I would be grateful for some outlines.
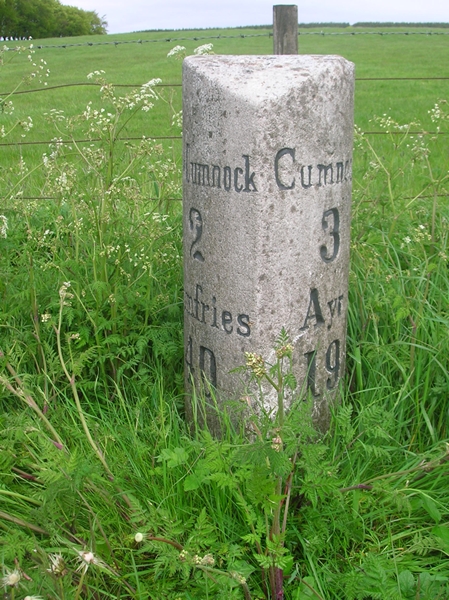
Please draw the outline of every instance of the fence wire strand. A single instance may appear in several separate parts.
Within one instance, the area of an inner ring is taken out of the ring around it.
[[[435,131],[361,131],[359,135],[390,135],[441,136],[448,135],[449,132]],[[116,139],[117,142],[136,141],[141,141],[144,139],[157,141],[168,140],[173,140],[178,141],[182,140],[182,136],[161,136],[143,135],[139,137],[121,137]],[[45,145],[55,144],[55,140],[33,141],[21,141],[4,143],[0,143],[0,147],[13,147]],[[74,139],[68,140],[58,139],[56,143],[68,145],[72,143],[76,144],[100,142],[101,138],[94,138],[90,139]]]
[[[206,36],[184,37],[167,37],[156,39],[145,39],[102,42],[88,42],[73,44],[59,44],[45,45],[41,44],[36,46],[37,49],[51,49],[77,47],[89,47],[110,45],[117,46],[125,44],[165,43],[184,41],[198,41],[222,39],[250,38],[263,37],[273,37],[273,31],[264,33]],[[428,36],[437,35],[449,35],[449,32],[431,31],[407,31],[403,32],[367,31],[332,32],[320,31],[302,31],[298,30],[298,36],[348,36],[369,35],[388,36],[401,35],[405,36],[414,35]],[[15,47],[9,47],[5,46],[5,51],[10,50],[15,50]]]
[[[13,92],[14,96],[39,92],[44,92],[73,87],[84,87],[88,86],[93,87],[101,87],[102,83],[90,82],[76,82],[74,83],[70,83],[31,89],[29,90],[21,90]],[[449,80],[449,77],[356,77],[355,82],[364,81],[432,81]],[[117,88],[141,88],[143,84],[139,83],[131,84],[111,84],[112,87]],[[182,87],[182,83],[163,83],[153,86],[156,88],[167,88]],[[11,95],[11,92],[0,92],[0,97]]]

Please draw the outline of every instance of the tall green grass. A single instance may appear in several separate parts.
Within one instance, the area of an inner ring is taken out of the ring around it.
[[[176,600],[275,598],[278,591],[290,600],[446,599],[449,595],[449,496],[447,488],[448,441],[448,149],[449,115],[445,82],[372,82],[357,82],[356,123],[364,131],[380,131],[382,135],[356,133],[347,373],[340,406],[335,408],[330,431],[324,436],[311,431],[306,412],[292,411],[283,423],[248,414],[243,404],[222,409],[223,439],[217,440],[198,422],[188,429],[183,418],[180,202],[180,154],[178,142],[121,141],[117,138],[180,132],[170,120],[180,107],[180,96],[163,89],[150,111],[135,111],[147,101],[123,88],[64,88],[14,96],[15,112],[0,116],[5,127],[31,115],[34,126],[28,133],[18,126],[4,143],[61,138],[44,147],[0,147],[5,158],[0,169],[0,553],[3,591],[12,598],[147,598]],[[357,76],[442,76],[449,41],[442,36],[300,36],[300,52],[339,53],[356,62]],[[167,61],[166,54],[176,42],[36,50],[32,57],[38,66],[42,56],[50,69],[49,86],[85,81],[87,73],[104,69],[107,82],[141,83],[161,75],[164,82],[180,82],[180,63]],[[215,52],[271,53],[269,36],[213,40]],[[25,54],[18,54],[0,69],[4,90],[11,90],[32,67]],[[240,428],[233,427],[227,410],[241,410]],[[282,356],[277,376],[288,380],[287,356]],[[122,41],[143,38],[143,34],[106,37]],[[190,53],[200,41],[182,42]],[[163,39],[167,32],[147,34]],[[198,413],[206,399],[198,397]]]

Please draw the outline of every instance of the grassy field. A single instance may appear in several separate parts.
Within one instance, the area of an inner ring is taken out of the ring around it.
[[[105,79],[112,84],[138,86],[154,78],[160,78],[163,84],[179,86],[159,88],[165,102],[159,102],[156,110],[139,115],[123,130],[123,137],[179,135],[179,130],[170,126],[173,111],[179,111],[181,106],[181,65],[179,61],[167,59],[167,52],[177,44],[185,45],[188,55],[201,43],[213,43],[216,54],[269,54],[273,51],[270,30],[256,29],[155,32],[67,39],[51,39],[35,42],[33,60],[39,67],[42,60],[50,71],[50,78],[45,78],[46,88],[37,77],[28,85],[22,85],[20,91],[26,93],[15,96],[16,113],[30,116],[35,125],[24,141],[21,137],[22,131],[18,130],[3,143],[45,141],[58,134],[56,130],[43,123],[43,115],[53,107],[64,111],[67,116],[75,116],[89,101],[98,102],[98,87],[86,78],[89,73],[103,70]],[[387,114],[400,123],[409,123],[419,119],[424,129],[433,130],[428,112],[439,99],[447,97],[447,63],[449,59],[449,46],[447,30],[431,30],[442,35],[423,35],[422,28],[402,30],[397,28],[373,29],[370,33],[362,35],[358,29],[339,29],[326,28],[325,35],[314,35],[318,30],[306,30],[299,38],[300,54],[339,54],[356,64],[355,124],[363,131],[380,130],[372,122],[373,116]],[[12,53],[4,55],[5,64],[2,69],[2,88],[10,91],[32,70],[25,51],[9,62]],[[34,162],[42,155],[42,147],[21,146],[18,150],[5,153],[5,164],[16,163],[20,154]],[[378,81],[371,78],[403,78],[407,80]],[[174,144],[176,155],[180,154],[180,141]],[[119,92],[124,93],[132,88],[122,88]],[[151,40],[139,45],[138,40]],[[11,115],[10,124],[16,122]]]
[[[196,422],[190,431],[183,421],[182,263],[180,199],[180,89],[181,73],[181,62],[167,57],[168,50],[181,43],[190,55],[199,44],[213,42],[216,54],[271,54],[269,30],[253,29],[165,32],[33,41],[35,53],[2,52],[1,93],[16,90],[1,114],[0,209],[0,556],[3,591],[8,598],[204,600],[220,599],[433,600],[449,598],[448,392],[449,388],[448,168],[449,128],[448,88],[449,36],[389,28],[361,35],[358,30],[326,28],[325,35],[299,35],[300,53],[342,55],[356,64],[356,122],[347,374],[328,435],[315,433],[308,419],[308,403],[301,401],[282,423],[244,413],[240,430],[232,426],[223,410],[224,439],[218,441]],[[273,340],[278,349],[277,375],[289,384],[288,338]],[[162,79],[162,87],[139,88],[154,78]],[[97,78],[127,88],[92,85]]]

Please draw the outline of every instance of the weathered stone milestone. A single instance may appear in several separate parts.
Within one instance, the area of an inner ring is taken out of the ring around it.
[[[245,362],[245,352],[253,352],[273,360],[273,344],[281,329],[286,328],[294,345],[293,364],[300,391],[313,395],[315,423],[325,429],[329,418],[329,404],[335,397],[344,368],[348,284],[353,118],[354,65],[339,56],[194,56],[184,60],[183,119],[184,152],[183,173],[185,358],[185,380],[188,397],[193,387],[209,395],[212,386],[220,402],[239,397],[244,391],[241,376],[230,372]]]

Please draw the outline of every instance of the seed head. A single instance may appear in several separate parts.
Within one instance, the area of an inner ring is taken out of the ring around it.
[[[232,571],[231,570],[230,574],[232,578],[240,584],[242,585],[246,583],[246,578],[241,575],[238,572]]]
[[[86,572],[90,565],[94,565],[99,566],[106,567],[106,564],[100,558],[96,557],[92,551],[84,551],[78,551],[78,559],[80,563],[76,571],[82,571]]]
[[[50,566],[46,571],[57,577],[62,577],[68,573],[65,562],[61,554],[50,554],[48,558],[49,558],[50,562]]]
[[[3,587],[16,587],[19,583],[21,578],[21,574],[19,570],[17,569],[12,570],[14,571],[7,571],[6,575],[2,578],[2,583]]]
[[[254,374],[258,378],[262,378],[266,373],[264,360],[262,356],[254,353],[250,353],[246,352],[245,354],[246,360],[246,365]]]
[[[281,346],[276,349],[276,355],[278,359],[281,359],[287,356],[291,358],[292,353],[294,348],[292,344],[286,344]]]
[[[282,438],[278,436],[272,438],[271,448],[277,452],[279,452],[282,450],[283,446]]]

